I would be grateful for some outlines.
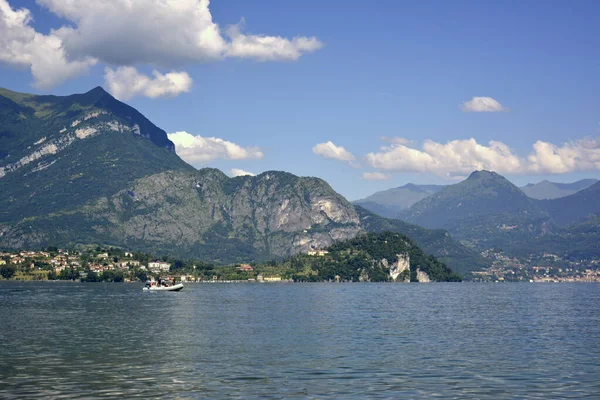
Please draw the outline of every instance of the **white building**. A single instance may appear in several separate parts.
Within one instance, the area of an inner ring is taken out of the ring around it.
[[[170,268],[171,264],[163,262],[157,261],[153,261],[148,263],[148,269],[153,272],[168,272]]]

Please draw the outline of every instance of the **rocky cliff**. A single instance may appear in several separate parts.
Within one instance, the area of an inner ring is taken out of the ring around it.
[[[169,171],[142,178],[113,195],[100,198],[81,207],[23,221],[10,227],[4,227],[3,242],[13,247],[33,247],[50,243],[70,244],[85,243],[101,243],[127,246],[132,248],[176,252],[182,256],[197,257],[223,262],[284,256],[328,246],[335,241],[354,237],[361,229],[359,218],[351,204],[330,188],[326,182],[316,178],[301,178],[287,173],[272,171],[253,177],[230,178],[216,169],[205,169],[198,171]],[[53,225],[58,229],[47,229]]]

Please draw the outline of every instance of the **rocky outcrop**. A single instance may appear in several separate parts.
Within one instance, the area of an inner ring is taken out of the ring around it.
[[[394,263],[389,266],[391,280],[395,281],[410,282],[410,257],[408,253],[403,254],[398,254],[397,259]],[[397,279],[401,276],[401,280]],[[403,272],[408,271],[408,274]]]
[[[428,274],[425,272],[419,269],[417,269],[416,274],[417,281],[421,283],[427,283],[431,282],[431,280]]]

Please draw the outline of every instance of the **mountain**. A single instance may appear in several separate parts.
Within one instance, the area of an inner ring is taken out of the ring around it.
[[[223,262],[244,261],[282,256],[331,245],[334,241],[352,238],[361,230],[360,221],[352,205],[322,180],[315,178],[300,178],[290,174],[271,171],[255,177],[229,178],[220,171],[212,169],[197,170],[180,159],[166,133],[133,108],[115,99],[100,87],[86,93],[67,96],[37,96],[0,89],[0,203],[0,248],[34,248],[51,245],[106,244]]]
[[[432,255],[449,266],[458,273],[464,276],[468,276],[471,272],[489,267],[487,261],[480,256],[479,253],[469,249],[453,239],[447,231],[442,229],[428,229],[396,219],[388,219],[375,214],[360,206],[355,205],[356,211],[360,219],[362,227],[367,231],[376,233],[389,232],[393,232],[400,233],[409,237],[428,254]]]
[[[528,197],[541,200],[546,199],[554,199],[564,197],[578,192],[579,191],[591,186],[599,181],[595,179],[586,179],[571,183],[556,183],[545,180],[535,184],[529,184],[520,188]]]
[[[402,211],[410,207],[417,202],[441,190],[445,186],[441,185],[418,185],[410,183],[400,187],[377,192],[363,199],[354,201],[353,203],[361,206],[372,212],[388,218],[393,218]]]
[[[432,232],[397,221],[387,222],[375,216],[366,217],[321,179],[298,177],[284,172],[270,171],[254,177],[247,176],[232,178],[215,169],[196,170],[178,157],[166,133],[133,108],[115,99],[100,87],[86,93],[67,96],[37,96],[0,89],[0,202],[0,248],[38,248],[42,246],[70,246],[98,244],[197,258],[220,263],[243,262],[288,256],[353,238],[367,228],[379,231],[386,229],[415,236],[429,254],[439,255],[453,264],[474,256],[442,231]]]
[[[475,171],[464,181],[444,188],[438,192],[418,202],[398,217],[407,221],[428,228],[445,228],[457,239],[466,241],[480,249],[484,249],[496,246],[504,246],[510,242],[527,240],[533,236],[549,233],[553,226],[548,215],[535,200],[529,198],[517,187],[497,173],[486,171]]]
[[[600,186],[600,182],[597,182],[592,185],[571,195],[565,197],[549,200],[540,200],[537,204],[550,215],[555,223],[562,226],[581,223],[587,219],[591,218],[600,213]]]
[[[15,224],[0,226],[0,235],[5,246],[13,248],[33,248],[50,245],[70,245],[92,243],[119,246],[145,251],[176,254],[182,257],[194,257],[220,263],[245,262],[252,260],[261,260],[329,246],[335,241],[354,237],[361,229],[359,220],[351,204],[330,188],[328,184],[318,178],[300,178],[287,173],[270,171],[255,177],[249,176],[230,178],[216,169],[204,169],[199,171],[168,171],[136,180],[111,196],[101,197],[82,206],[67,209],[41,216],[30,217]]]
[[[134,180],[168,170],[191,171],[195,169],[182,161],[174,152],[174,146],[165,133],[133,108],[116,100],[102,89],[98,87],[86,93],[67,96],[37,96],[0,89],[0,202],[3,206],[0,210],[0,222],[17,221],[27,217],[38,216],[81,205],[92,199],[113,194]]]

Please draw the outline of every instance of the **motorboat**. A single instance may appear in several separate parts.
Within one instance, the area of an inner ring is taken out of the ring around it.
[[[184,286],[183,287],[183,283],[173,284],[168,281],[162,281],[160,284],[156,282],[147,282],[143,288],[143,291],[178,291],[182,290]]]

